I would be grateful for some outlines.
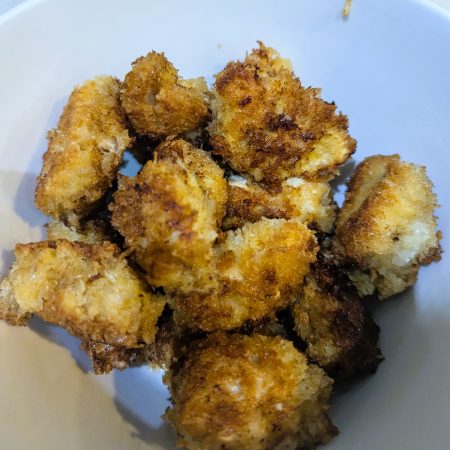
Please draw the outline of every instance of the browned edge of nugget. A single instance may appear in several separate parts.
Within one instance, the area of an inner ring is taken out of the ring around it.
[[[381,351],[378,347],[378,342],[380,329],[374,322],[371,314],[357,293],[355,288],[345,274],[340,269],[331,253],[319,253],[317,263],[313,266],[311,275],[314,280],[314,287],[322,300],[329,304],[331,308],[323,311],[319,322],[310,324],[319,331],[324,323],[329,327],[329,337],[333,342],[334,346],[339,350],[335,358],[331,358],[327,353],[320,355],[320,351],[315,353],[316,359],[306,348],[306,353],[330,374],[334,377],[345,378],[366,374],[371,374],[375,372],[379,364],[383,359]],[[297,308],[302,312],[302,297],[300,296]],[[302,336],[308,345],[308,336]],[[295,319],[295,305],[294,307],[294,321]],[[315,342],[311,344],[320,344],[320,342]]]

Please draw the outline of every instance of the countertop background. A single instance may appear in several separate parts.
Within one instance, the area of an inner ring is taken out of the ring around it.
[[[4,14],[9,10],[17,6],[22,3],[30,0],[0,0],[0,15]],[[450,0],[422,0],[427,2],[433,3],[438,7],[445,9],[450,15]],[[354,4],[359,0],[353,0]],[[346,1],[342,0],[343,6]],[[413,1],[419,1],[417,0],[410,0]]]

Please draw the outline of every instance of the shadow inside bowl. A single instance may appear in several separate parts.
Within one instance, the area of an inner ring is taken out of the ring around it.
[[[115,395],[115,404],[118,411],[125,420],[132,425],[134,429],[131,433],[133,438],[137,438],[147,444],[152,444],[168,450],[176,449],[176,436],[169,425],[160,418],[168,405],[169,394],[161,379],[162,373],[158,370],[153,370],[145,366],[140,367],[130,368],[123,372],[117,371],[113,372]]]
[[[347,442],[355,437],[347,434],[351,431],[368,429],[374,425],[368,423],[369,418],[364,413],[366,408],[364,399],[369,398],[374,399],[373,404],[374,410],[386,410],[386,416],[380,417],[380,421],[384,421],[386,417],[394,417],[404,406],[411,397],[411,393],[415,391],[415,386],[419,385],[424,369],[429,363],[431,345],[428,326],[421,322],[416,299],[414,293],[414,287],[402,294],[383,301],[371,298],[367,302],[368,309],[372,312],[375,321],[380,327],[380,340],[379,345],[385,358],[380,364],[376,373],[359,379],[337,384],[332,398],[331,417],[339,428],[341,433],[334,442],[333,448],[341,449],[341,442]],[[450,329],[447,329],[447,339],[450,339]]]
[[[72,357],[80,369],[85,373],[91,372],[91,361],[85,352],[80,349],[80,340],[70,334],[62,328],[54,325],[49,324],[34,316],[28,323],[29,328],[48,341],[65,348],[70,351]]]
[[[66,102],[68,97],[64,97],[55,102],[46,121],[42,126],[42,130],[39,134],[40,136],[35,148],[31,153],[31,157],[26,171],[21,180],[15,195],[14,202],[14,210],[19,217],[32,227],[41,226],[45,223],[45,216],[34,206],[34,196],[37,178],[42,168],[42,161],[43,155],[47,149],[47,132],[55,127]]]

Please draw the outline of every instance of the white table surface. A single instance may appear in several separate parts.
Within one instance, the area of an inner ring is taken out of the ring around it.
[[[4,14],[4,13],[18,5],[27,1],[28,0],[0,0],[0,15]],[[434,4],[437,6],[447,10],[450,15],[450,0],[424,0]],[[352,1],[356,3],[359,0],[354,0]],[[343,5],[344,4],[344,0],[342,0]]]

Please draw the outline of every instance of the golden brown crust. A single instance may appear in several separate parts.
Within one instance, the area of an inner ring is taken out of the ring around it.
[[[132,69],[124,78],[122,97],[122,105],[132,126],[140,134],[146,134],[153,138],[163,138],[176,135],[199,128],[209,118],[208,99],[208,92],[206,84],[203,78],[185,81],[180,79],[175,68],[162,53],[150,52],[145,56],[139,58],[132,63]]]
[[[62,326],[75,336],[108,344],[132,347],[139,347],[153,342],[156,334],[156,324],[164,306],[165,300],[149,292],[147,287],[129,267],[125,259],[121,256],[118,247],[110,243],[95,245],[60,240],[16,245],[16,261],[0,286],[0,311],[13,300],[20,314],[19,316],[35,314],[48,322]]]
[[[146,273],[150,284],[163,287],[167,292],[180,291],[186,293],[209,290],[212,286],[214,264],[212,246],[217,236],[216,215],[215,205],[209,201],[201,187],[201,183],[195,172],[186,169],[184,165],[166,160],[148,161],[137,176],[132,178],[122,177],[119,181],[119,187],[114,196],[114,202],[110,205],[113,226],[124,236],[126,245],[134,251],[134,257]]]
[[[336,114],[336,105],[322,101],[318,89],[304,88],[293,74],[287,62],[279,57],[273,49],[267,48],[260,44],[260,48],[255,50],[242,62],[231,62],[216,77],[213,103],[213,120],[209,127],[214,152],[223,157],[236,171],[249,174],[258,181],[270,182],[298,176],[311,179],[328,178],[332,177],[338,166],[345,162],[355,150],[356,142],[347,134],[348,122],[343,114]]]
[[[293,347],[292,343],[279,337],[273,338],[259,335],[247,336],[216,333],[201,341],[197,341],[191,348],[183,367],[172,375],[167,375],[165,381],[169,384],[173,405],[166,413],[166,417],[181,438],[177,444],[190,450],[213,450],[226,449],[231,450],[308,449],[329,441],[337,432],[327,415],[328,403],[332,382],[319,367],[308,365],[306,358]]]
[[[326,256],[320,255],[319,260],[313,268],[312,273],[307,276],[305,282],[300,291],[297,302],[291,307],[296,330],[301,338],[307,343],[306,353],[315,362],[333,376],[345,377],[374,372],[381,360],[381,353],[377,346],[379,332],[379,328],[373,321],[369,311],[365,307],[348,280],[339,270],[331,255]]]
[[[116,78],[104,76],[88,81],[73,91],[63,111],[56,130],[50,132],[48,149],[43,158],[44,162],[42,170],[37,182],[35,201],[37,207],[46,214],[56,219],[64,219],[76,224],[79,216],[84,216],[94,208],[104,195],[115,177],[119,168],[125,148],[131,143],[125,125],[125,118],[121,109],[119,97],[120,83]]]
[[[204,151],[181,139],[176,139],[163,142],[155,150],[156,156],[158,160],[166,160],[175,163],[179,162],[189,171],[195,174],[199,185],[205,195],[207,201],[212,203],[211,208],[216,211],[216,222],[219,227],[225,212],[225,207],[227,200],[227,184],[224,175],[224,171],[213,161],[209,152]]]
[[[329,184],[322,182],[311,182],[296,178],[289,179],[277,186],[266,187],[253,181],[249,178],[231,177],[228,183],[228,189],[227,212],[222,225],[224,230],[240,228],[247,222],[255,222],[263,217],[270,218],[283,218],[288,219],[297,218],[311,227],[327,233],[331,232],[336,214],[336,207]]]
[[[0,319],[5,321],[11,325],[16,326],[25,326],[30,318],[32,314],[20,307],[20,306],[16,301],[14,297],[14,293],[13,286],[6,276],[0,283]]]
[[[315,257],[318,248],[314,233],[298,220],[263,219],[253,224],[247,224],[241,229],[227,233],[223,242],[216,248],[218,288],[208,293],[184,296],[176,296],[173,301],[176,324],[193,329],[200,329],[204,331],[228,330],[240,327],[249,322],[255,322],[267,316],[273,316],[277,310],[287,307],[294,299],[295,294]]]
[[[376,289],[382,299],[400,292],[415,283],[420,265],[427,264],[434,260],[440,260],[440,234],[435,231],[437,223],[433,210],[437,207],[436,198],[432,191],[432,185],[426,174],[425,168],[400,161],[398,154],[391,156],[375,156],[368,158],[359,165],[350,183],[345,202],[337,220],[336,235],[333,243],[336,254],[341,262],[351,264],[350,277],[356,284],[361,294],[370,294]]]

